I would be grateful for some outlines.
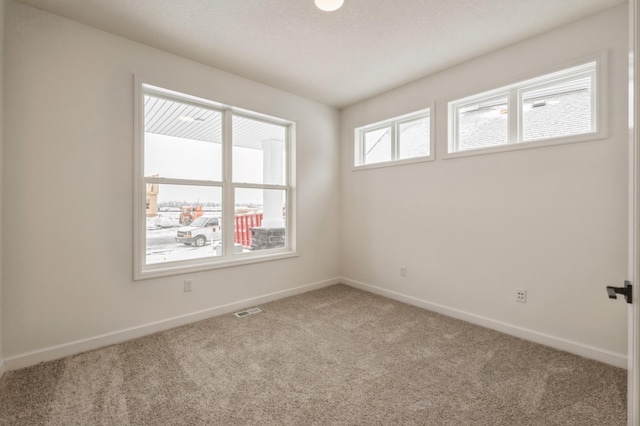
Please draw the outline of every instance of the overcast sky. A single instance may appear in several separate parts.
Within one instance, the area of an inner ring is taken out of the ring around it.
[[[220,181],[222,177],[221,144],[215,143],[193,140],[149,133],[145,133],[145,159],[144,172],[145,176],[159,175],[160,177]],[[245,148],[235,146],[233,152],[234,182],[262,183],[263,177],[263,163],[261,150]],[[218,188],[175,185],[161,185],[158,197],[158,202],[169,201],[187,201],[194,204],[198,202],[210,202],[221,203],[221,192]],[[243,190],[236,193],[236,204],[255,203],[262,204],[262,190]]]

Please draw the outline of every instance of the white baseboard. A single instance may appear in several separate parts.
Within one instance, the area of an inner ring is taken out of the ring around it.
[[[435,312],[507,334],[547,346],[622,368],[627,369],[627,355],[615,353],[569,340],[506,323],[478,315],[431,302],[346,278],[342,278],[341,282],[352,287],[383,296],[431,311]]]
[[[130,340],[216,316],[222,315],[280,299],[341,283],[339,278],[331,279],[259,296],[171,318],[96,336],[17,355],[4,359],[4,363],[0,363],[0,373],[4,370],[9,371],[34,365],[43,362],[50,361]]]

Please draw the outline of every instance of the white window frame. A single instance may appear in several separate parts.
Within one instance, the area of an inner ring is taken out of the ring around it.
[[[435,146],[434,141],[435,135],[434,126],[435,120],[434,113],[435,109],[433,105],[431,107],[400,116],[359,127],[354,130],[354,157],[352,170],[360,170],[409,164],[429,161],[433,161],[435,157]],[[429,155],[402,159],[399,158],[400,153],[399,136],[399,126],[405,123],[421,119],[429,117]],[[365,156],[365,142],[364,137],[366,133],[384,128],[391,127],[391,151],[390,160],[368,164],[364,164]]]
[[[607,137],[608,124],[606,102],[607,97],[606,90],[607,75],[606,70],[607,57],[606,52],[602,52],[597,55],[593,55],[580,61],[573,62],[543,73],[538,73],[538,77],[529,78],[521,81],[477,94],[447,102],[448,108],[448,128],[447,151],[443,158],[454,158],[541,147],[603,139]],[[527,141],[523,141],[523,119],[522,108],[523,94],[533,89],[549,87],[566,80],[570,80],[589,74],[592,78],[592,131],[579,134]],[[508,135],[506,144],[488,146],[459,151],[457,147],[458,143],[458,113],[459,109],[478,103],[484,103],[496,99],[506,97],[508,101]]]
[[[158,84],[134,75],[134,201],[133,240],[134,280],[140,280],[243,265],[288,258],[298,256],[296,249],[296,156],[295,142],[296,138],[296,123],[291,120],[270,116],[215,102],[170,89],[164,84]],[[222,181],[193,180],[189,179],[144,177],[144,99],[145,93],[217,111],[223,113],[222,174]],[[222,188],[222,255],[218,256],[146,265],[146,183],[209,186]],[[286,180],[285,185],[242,183],[233,182],[232,169],[233,153],[232,122],[233,116],[240,116],[251,119],[285,127],[287,136],[285,143],[286,157]],[[241,188],[286,190],[287,215],[285,219],[286,235],[285,247],[238,254],[234,254],[235,200],[235,190]]]

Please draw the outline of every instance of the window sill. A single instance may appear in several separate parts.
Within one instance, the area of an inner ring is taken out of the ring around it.
[[[298,253],[291,250],[285,250],[263,254],[254,253],[248,254],[242,254],[213,260],[209,259],[199,259],[191,261],[187,264],[186,262],[172,262],[173,266],[169,263],[164,263],[147,266],[141,271],[137,271],[134,277],[134,281],[191,273],[234,267],[258,263],[298,257]]]
[[[389,167],[400,166],[410,164],[434,161],[435,159],[432,154],[431,156],[419,157],[400,160],[392,161],[388,161],[352,167],[352,171],[356,171]]]
[[[584,134],[536,141],[522,142],[483,148],[472,149],[456,152],[450,152],[442,156],[442,159],[451,159],[456,158],[490,154],[536,148],[592,141],[606,139],[608,135],[604,132],[596,132]]]

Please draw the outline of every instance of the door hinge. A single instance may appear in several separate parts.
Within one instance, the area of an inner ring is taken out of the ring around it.
[[[607,286],[607,292],[610,299],[617,299],[616,294],[620,294],[625,296],[625,300],[630,304],[632,303],[632,286],[631,282],[627,280],[625,283],[624,287],[615,287]]]

